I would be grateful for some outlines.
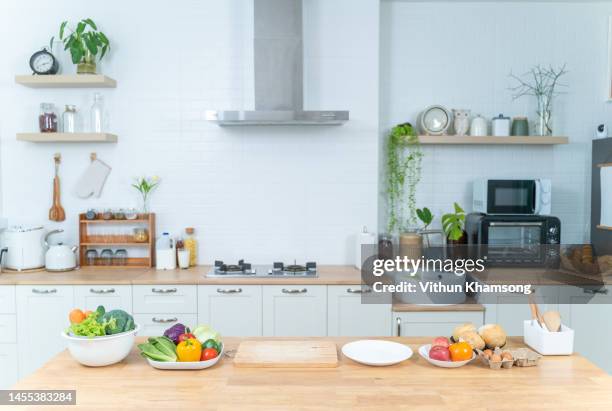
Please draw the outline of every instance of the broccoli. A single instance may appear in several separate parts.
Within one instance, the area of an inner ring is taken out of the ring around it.
[[[102,317],[102,321],[106,321],[108,324],[106,328],[106,334],[111,335],[129,331],[133,330],[135,327],[134,321],[132,316],[126,312],[122,310],[113,310],[105,313]]]

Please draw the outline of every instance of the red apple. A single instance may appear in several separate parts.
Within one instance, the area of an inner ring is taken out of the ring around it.
[[[432,347],[436,347],[438,346],[448,348],[450,345],[448,338],[444,337],[438,337],[433,340]]]
[[[435,346],[430,348],[429,355],[430,358],[435,360],[444,361],[450,361],[450,352],[448,348],[440,346]]]

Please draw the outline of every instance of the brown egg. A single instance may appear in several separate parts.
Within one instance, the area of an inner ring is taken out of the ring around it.
[[[513,360],[513,357],[511,353],[507,351],[504,351],[501,356],[502,360]]]
[[[490,349],[485,349],[483,352],[483,356],[484,354],[485,358],[490,359],[493,354],[493,351]]]
[[[500,362],[502,361],[502,357],[498,354],[494,354],[490,357],[490,361],[493,362]]]

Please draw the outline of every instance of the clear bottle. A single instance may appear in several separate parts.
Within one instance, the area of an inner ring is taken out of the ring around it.
[[[197,251],[198,247],[197,240],[194,235],[195,231],[193,227],[189,227],[185,229],[186,236],[183,240],[184,248],[190,252],[190,258],[189,265],[194,267],[197,263]]]
[[[77,132],[77,123],[78,117],[76,107],[75,105],[66,105],[64,113],[62,115],[62,129],[64,133],[73,133]]]
[[[94,93],[94,101],[90,113],[90,120],[91,132],[97,133],[101,133],[105,131],[104,118],[104,107],[103,96],[99,93]]]

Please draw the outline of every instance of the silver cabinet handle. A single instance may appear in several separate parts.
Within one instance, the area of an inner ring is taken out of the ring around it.
[[[177,293],[177,289],[176,288],[160,289],[156,288],[152,288],[152,292],[154,293],[163,294]]]
[[[307,293],[307,289],[306,288],[298,289],[287,289],[283,288],[282,291],[282,293],[289,294],[302,294]]]
[[[600,294],[607,295],[609,292],[610,291],[606,288],[602,289],[585,289],[582,291],[586,294],[593,294],[591,295]]]
[[[91,293],[98,294],[110,294],[115,293],[115,289],[114,288],[102,289],[97,289],[91,288],[90,291]]]
[[[397,322],[397,335],[398,337],[401,336],[401,318],[398,317],[396,320]]]
[[[217,291],[218,293],[227,294],[233,294],[242,293],[242,289],[241,288],[233,289],[224,289],[218,288]]]
[[[347,291],[347,293],[358,294],[360,294],[369,293],[373,291],[369,288],[357,289],[352,288],[348,288]]]
[[[57,289],[45,289],[43,290],[34,288],[33,290],[32,288],[32,292],[36,294],[53,294],[57,293]]]
[[[158,323],[171,323],[179,321],[177,320],[179,319],[175,317],[173,318],[160,319],[160,318],[153,317],[152,320],[153,322]]]

